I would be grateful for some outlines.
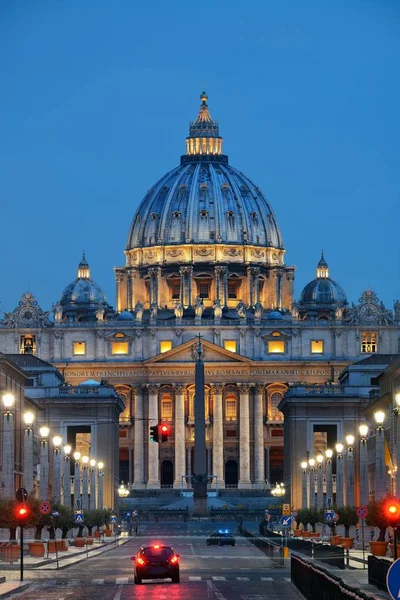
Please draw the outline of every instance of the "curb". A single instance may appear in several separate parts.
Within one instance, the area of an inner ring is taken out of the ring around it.
[[[6,583],[0,584],[0,597],[3,598],[13,595],[13,594],[21,592],[27,589],[32,583],[32,581],[29,582],[25,583],[6,584],[8,583]],[[2,589],[2,585],[6,585],[12,586],[12,589],[2,592],[1,587]]]

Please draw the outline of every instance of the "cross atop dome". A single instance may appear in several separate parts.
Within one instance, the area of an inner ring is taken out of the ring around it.
[[[195,121],[190,122],[189,135],[186,139],[186,147],[188,155],[222,155],[222,139],[219,133],[219,126],[218,122],[213,120],[210,114],[207,102],[208,98],[207,94],[203,91],[200,97],[201,101],[200,109],[197,117]]]

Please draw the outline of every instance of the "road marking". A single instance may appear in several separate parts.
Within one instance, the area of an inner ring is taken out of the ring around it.
[[[273,578],[271,577],[261,577],[261,581],[273,581]]]
[[[189,576],[189,581],[201,581],[202,579],[202,577],[200,576]]]
[[[291,582],[291,578],[285,577],[284,580],[288,582]]]
[[[92,582],[92,584],[97,584],[101,585],[104,584],[104,579],[93,579]]]
[[[212,579],[215,581],[226,581],[226,578],[223,576],[212,576]]]
[[[113,599],[114,600],[120,600],[121,595],[122,591],[123,588],[121,586],[116,593]]]
[[[236,577],[237,580],[242,581],[249,581],[249,578],[247,577]]]
[[[215,597],[219,600],[227,600],[225,596],[216,588],[212,581],[207,581],[208,600],[209,599],[210,600],[214,597]]]
[[[119,585],[123,585],[128,584],[129,580],[128,578],[122,577],[120,578],[116,578],[116,584]]]

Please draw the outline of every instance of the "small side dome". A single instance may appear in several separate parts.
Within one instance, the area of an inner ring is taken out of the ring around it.
[[[299,315],[302,319],[306,318],[331,319],[335,316],[336,309],[347,305],[347,298],[345,293],[340,284],[330,278],[329,273],[328,265],[322,252],[321,258],[317,266],[317,277],[306,285],[301,293],[300,300],[298,305]]]
[[[117,320],[124,321],[134,320],[133,319],[133,315],[128,311],[123,311],[117,316]]]
[[[273,310],[268,314],[267,319],[270,320],[282,320],[283,318],[283,316],[280,312],[276,310]]]

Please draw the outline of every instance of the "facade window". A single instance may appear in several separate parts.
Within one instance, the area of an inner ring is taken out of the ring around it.
[[[127,355],[129,351],[129,346],[128,342],[112,342],[111,345],[111,351],[112,355]]]
[[[226,430],[226,437],[231,438],[235,438],[237,437],[237,433],[236,430]]]
[[[160,342],[160,353],[164,353],[172,349],[172,341],[167,341],[165,340]]]
[[[225,419],[228,420],[237,420],[237,399],[235,395],[233,394],[229,394],[226,396],[225,403]]]
[[[361,352],[364,353],[375,353],[377,352],[377,348],[376,333],[374,332],[364,332],[366,333],[362,333],[361,348]]]
[[[164,421],[171,421],[173,417],[172,413],[173,409],[172,404],[172,399],[170,395],[166,395],[162,397],[161,402],[161,420]]]
[[[279,331],[275,331],[272,333],[272,337],[280,337],[280,335],[281,335]]]
[[[285,342],[283,341],[269,341],[268,344],[268,353],[285,353]]]
[[[210,283],[206,281],[198,281],[197,284],[198,294],[201,298],[205,299],[209,299]]]
[[[171,286],[171,290],[172,294],[171,293],[172,299],[179,299],[180,297],[180,282],[173,282]]]
[[[283,414],[278,410],[278,406],[283,398],[283,394],[280,392],[275,392],[271,394],[270,399],[270,409],[269,420],[274,421],[283,421],[284,419]]]
[[[86,342],[80,341],[82,342],[73,342],[73,355],[85,355],[86,353]]]
[[[311,343],[311,353],[316,354],[323,354],[324,350],[324,344],[323,340],[312,340]]]
[[[234,340],[225,340],[224,343],[224,349],[228,350],[232,352],[236,352],[237,350],[237,342]]]
[[[30,354],[35,355],[36,353],[36,336],[32,335],[24,335],[20,337],[20,353],[23,354]]]

